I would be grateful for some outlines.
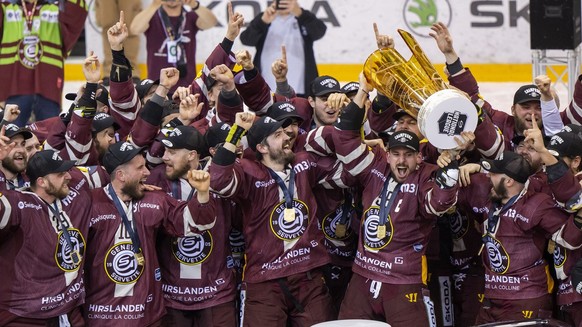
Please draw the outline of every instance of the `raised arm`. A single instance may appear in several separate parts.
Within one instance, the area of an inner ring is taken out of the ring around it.
[[[138,35],[144,33],[149,27],[149,23],[151,19],[157,11],[162,5],[162,0],[153,0],[151,4],[134,17],[129,31],[131,35]]]

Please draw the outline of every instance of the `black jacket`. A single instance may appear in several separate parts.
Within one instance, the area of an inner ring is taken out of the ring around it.
[[[326,31],[327,27],[324,22],[317,18],[314,14],[309,11],[302,9],[302,13],[297,19],[304,42],[305,72],[305,93],[310,94],[310,83],[318,76],[318,72],[315,60],[313,48],[313,42],[323,37]],[[261,20],[263,13],[261,13],[254,18],[246,29],[241,33],[240,38],[242,44],[256,47],[256,53],[253,62],[256,68],[260,71],[261,65],[260,60],[264,44],[270,24],[266,24]],[[261,72],[264,74],[269,72]]]

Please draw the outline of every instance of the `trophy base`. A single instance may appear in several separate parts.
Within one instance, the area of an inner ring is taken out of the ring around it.
[[[451,89],[445,89],[435,93],[426,99],[418,113],[417,119],[421,133],[424,135],[431,144],[440,149],[452,149],[458,146],[453,137],[459,136],[462,131],[473,131],[476,129],[478,120],[477,112],[474,104],[468,99],[466,95],[457,90]]]

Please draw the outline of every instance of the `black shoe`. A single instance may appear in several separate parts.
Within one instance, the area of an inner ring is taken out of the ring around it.
[[[111,85],[110,84],[110,78],[108,77],[104,77],[102,81],[102,85],[107,86]]]

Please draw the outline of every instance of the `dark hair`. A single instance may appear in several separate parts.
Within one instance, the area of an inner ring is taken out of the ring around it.
[[[252,150],[256,151],[255,152],[255,156],[257,160],[258,161],[262,161],[264,156],[262,153],[260,153],[256,148]],[[267,139],[266,138],[262,140],[258,145],[263,145],[268,147]]]

